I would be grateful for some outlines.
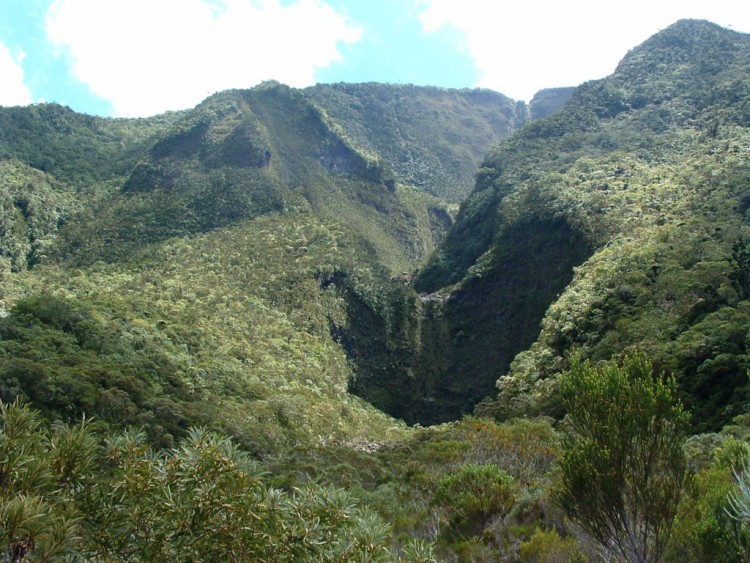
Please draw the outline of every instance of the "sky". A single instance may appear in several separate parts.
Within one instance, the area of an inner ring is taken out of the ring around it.
[[[276,80],[295,87],[334,82],[381,82],[462,88],[481,87],[495,90],[515,99],[529,101],[540,88],[575,85],[611,74],[624,54],[658,31],[683,18],[706,19],[736,31],[750,33],[750,2],[743,0],[631,0],[617,3],[602,0],[351,0],[0,0],[0,106],[55,102],[95,116],[142,117],[195,106],[212,93],[231,88],[249,88],[265,80]]]

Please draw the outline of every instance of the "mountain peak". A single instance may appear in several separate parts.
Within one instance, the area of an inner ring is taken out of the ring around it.
[[[615,74],[631,74],[635,71],[652,70],[659,72],[665,70],[664,65],[670,66],[686,64],[701,65],[702,70],[707,70],[709,65],[716,68],[724,67],[738,59],[746,60],[750,44],[748,35],[723,28],[706,20],[682,19],[654,35],[640,45],[631,50],[618,65]]]

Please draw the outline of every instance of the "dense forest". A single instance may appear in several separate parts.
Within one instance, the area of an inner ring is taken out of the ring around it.
[[[703,21],[677,22],[630,51],[611,76],[572,88],[543,89],[528,105],[490,91],[375,84],[331,84],[297,90],[275,82],[214,95],[193,109],[142,119],[97,119],[51,103],[0,109],[0,560],[271,561],[747,561],[750,557],[750,470],[746,470],[750,430],[750,37]]]

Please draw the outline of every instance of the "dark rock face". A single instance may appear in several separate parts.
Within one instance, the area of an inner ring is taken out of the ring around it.
[[[536,120],[544,118],[554,113],[563,107],[574,93],[576,87],[560,87],[558,88],[550,88],[541,90],[535,94],[529,105],[530,116],[532,120]]]
[[[419,301],[403,299],[393,308],[387,321],[353,296],[350,302],[350,325],[343,338],[344,345],[356,366],[359,377],[352,385],[352,390],[379,408],[410,423],[433,424],[455,419],[471,411],[479,401],[493,393],[498,376],[506,373],[515,355],[529,347],[538,336],[540,323],[548,307],[573,278],[573,268],[587,259],[592,251],[583,238],[562,219],[536,218],[508,227],[498,238],[491,267],[468,277],[446,300],[434,295],[423,295]]]

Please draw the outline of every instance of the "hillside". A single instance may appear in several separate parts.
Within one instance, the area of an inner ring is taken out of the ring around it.
[[[561,112],[529,124],[485,159],[473,193],[462,206],[454,228],[414,281],[418,291],[443,293],[440,315],[448,317],[449,341],[464,340],[441,379],[472,381],[476,401],[499,379],[498,401],[484,403],[481,411],[501,417],[535,413],[561,414],[555,391],[555,375],[567,366],[572,353],[600,361],[635,347],[647,351],[661,368],[675,374],[697,429],[716,429],[744,411],[748,396],[746,335],[749,327],[745,285],[748,187],[750,38],[703,21],[680,21],[631,51],[610,77],[580,85]]]
[[[145,465],[185,451],[185,473],[158,472],[163,476],[208,471],[201,478],[227,514],[229,490],[242,491],[240,506],[258,501],[267,509],[268,534],[250,540],[254,527],[233,520],[242,553],[273,554],[274,560],[297,560],[316,549],[322,554],[378,551],[378,560],[417,560],[432,552],[432,540],[408,545],[400,525],[392,530],[360,487],[395,479],[395,465],[375,458],[376,451],[400,444],[412,431],[350,392],[359,376],[352,343],[368,318],[367,334],[391,351],[391,335],[414,296],[404,277],[436,246],[452,223],[453,203],[429,193],[433,176],[422,174],[422,187],[407,185],[384,156],[355,144],[350,135],[304,92],[271,82],[253,90],[218,93],[194,109],[143,120],[107,120],[80,115],[54,104],[0,110],[0,475],[0,514],[18,508],[14,519],[0,518],[0,553],[15,560],[87,553],[93,559],[179,560],[188,554],[179,517],[165,509],[170,497],[184,515],[186,497],[174,487],[105,500],[120,462]],[[220,535],[202,530],[195,515],[189,525],[210,558],[229,546],[226,525]],[[21,400],[38,411],[31,426],[15,433],[14,402]],[[150,529],[160,521],[178,527],[173,544],[155,542]],[[58,455],[66,422],[77,437],[65,445],[69,462],[42,458]],[[75,487],[56,488],[54,472],[64,466],[77,475],[62,478]],[[443,124],[449,130],[461,116],[452,110]],[[218,469],[194,463],[197,458],[221,464]],[[119,443],[129,443],[127,457],[119,457]],[[152,511],[148,526],[136,515]],[[338,549],[328,540],[332,533],[341,541]],[[40,467],[31,484],[24,477]],[[475,119],[470,103],[464,119]],[[199,491],[191,481],[183,491]],[[432,154],[423,144],[416,153]]]
[[[470,193],[477,167],[490,149],[522,126],[529,119],[526,105],[489,90],[456,90],[405,85],[355,84],[314,85],[304,91],[341,125],[355,144],[381,156],[390,163],[399,182],[411,185],[450,202],[460,202]]]
[[[177,236],[214,230],[267,214],[311,212],[356,224],[362,235],[373,243],[382,261],[395,270],[407,269],[431,250],[451,217],[444,203],[410,187],[397,184],[385,161],[352,145],[340,127],[329,119],[321,108],[309,102],[302,92],[271,82],[253,90],[219,93],[193,110],[182,114],[164,134],[155,137],[117,190],[89,208],[91,219],[77,220],[78,228],[67,229],[62,248],[77,260],[112,259],[131,248]]]
[[[736,510],[743,497],[735,482],[747,457],[750,353],[750,37],[701,21],[680,21],[630,51],[611,76],[578,87],[541,90],[528,107],[492,92],[373,84],[321,85],[300,91],[275,82],[217,94],[192,109],[141,120],[96,119],[53,104],[0,109],[0,559],[367,561],[578,561],[633,553],[583,528],[570,504],[595,512],[613,501],[631,519],[646,504],[666,531],[652,560],[674,561],[746,561],[750,553],[750,520]],[[581,471],[565,507],[559,500],[583,443]],[[580,429],[616,439],[598,447]],[[616,494],[646,481],[652,494]],[[632,442],[641,458],[612,458]]]
[[[144,120],[108,120],[81,116],[58,106],[2,109],[3,234],[0,251],[6,273],[34,268],[28,279],[42,279],[48,268],[93,268],[98,263],[138,265],[154,249],[173,240],[255,228],[259,219],[339,233],[351,253],[310,271],[308,279],[335,293],[344,315],[322,309],[312,317],[349,363],[348,387],[382,410],[412,423],[452,420],[492,393],[501,376],[501,402],[482,407],[502,417],[519,412],[513,405],[558,415],[553,380],[573,349],[598,360],[637,346],[652,351],[659,365],[680,375],[685,401],[700,411],[697,428],[717,428],[741,410],[744,399],[745,344],[733,337],[715,349],[697,352],[689,341],[704,322],[717,331],[731,317],[743,327],[744,214],[747,38],[702,22],[684,21],[673,26],[631,51],[612,76],[578,87],[540,91],[528,109],[494,92],[379,85],[322,85],[300,91],[271,82],[249,90],[218,93],[194,109]],[[525,122],[528,111],[534,119],[487,156],[477,172],[474,191],[462,205],[454,226],[451,202],[460,199],[477,156]],[[21,296],[32,294],[27,283],[8,283],[2,297],[7,312]],[[286,259],[271,254],[257,259],[259,271],[278,268],[266,260]],[[428,257],[412,284],[408,275]],[[305,301],[294,289],[287,299]],[[715,393],[714,381],[730,382]],[[247,290],[256,296],[263,282]]]
[[[492,110],[513,106],[508,99],[492,93],[374,85],[347,86],[346,103],[359,99],[371,111],[378,101],[411,97],[396,119],[381,122],[368,112],[338,122],[332,117],[342,106],[337,85],[302,92],[271,81],[251,90],[220,92],[193,109],[140,120],[97,119],[54,105],[0,109],[1,308],[0,398],[6,402],[23,395],[50,416],[71,420],[87,412],[115,429],[141,421],[154,444],[170,444],[196,423],[229,433],[260,457],[300,442],[339,441],[355,436],[379,441],[400,427],[347,393],[355,374],[349,357],[361,310],[380,323],[392,322],[393,310],[409,299],[402,272],[409,272],[435,248],[453,221],[446,178],[430,172],[432,154],[468,159],[454,180],[467,186],[475,160],[515,127],[506,115]],[[391,141],[410,149],[416,176],[398,172]],[[446,139],[474,135],[470,147],[446,145]],[[377,122],[379,142],[365,142]],[[388,337],[384,323],[373,339]]]

